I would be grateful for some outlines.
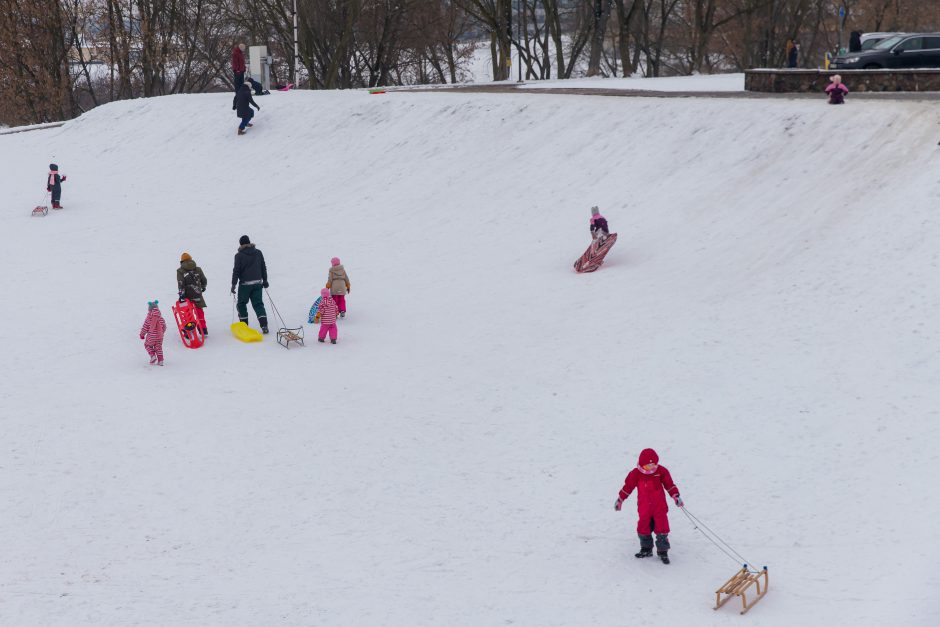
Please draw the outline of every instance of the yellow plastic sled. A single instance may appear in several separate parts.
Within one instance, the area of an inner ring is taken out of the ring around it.
[[[261,332],[251,328],[244,322],[239,321],[230,325],[231,331],[236,338],[244,342],[254,342],[263,340],[263,336]]]

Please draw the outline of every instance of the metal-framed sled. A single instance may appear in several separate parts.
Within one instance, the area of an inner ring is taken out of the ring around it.
[[[716,591],[716,605],[713,609],[717,610],[735,596],[740,597],[742,601],[742,609],[739,614],[744,614],[767,593],[769,586],[768,570],[766,566],[760,571],[750,571],[745,563],[741,569]],[[752,586],[756,587],[756,594],[749,604],[747,595],[749,590]],[[760,583],[763,577],[763,585]]]
[[[302,327],[295,328],[280,328],[277,332],[277,342],[288,349],[291,342],[299,343],[302,346],[304,346],[304,331]]]
[[[49,210],[49,206],[37,206],[32,210],[31,217],[43,217],[47,215]]]

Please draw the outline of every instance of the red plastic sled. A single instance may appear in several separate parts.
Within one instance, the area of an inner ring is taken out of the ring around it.
[[[195,349],[201,347],[204,343],[205,339],[201,328],[198,323],[195,313],[195,305],[188,299],[181,299],[171,307],[183,344],[188,348]]]
[[[585,252],[574,264],[575,271],[579,273],[592,272],[597,270],[603,263],[604,259],[617,240],[617,233],[612,233],[601,242],[594,240]]]

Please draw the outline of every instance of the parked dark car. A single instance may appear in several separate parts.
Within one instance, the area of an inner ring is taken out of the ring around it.
[[[896,35],[880,41],[870,49],[838,56],[830,65],[830,69],[873,69],[940,68],[940,33]]]

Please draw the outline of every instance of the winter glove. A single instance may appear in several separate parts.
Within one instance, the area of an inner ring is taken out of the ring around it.
[[[267,289],[269,286],[269,285],[268,281],[264,281],[263,284],[263,288]]]
[[[231,293],[234,295],[236,291],[236,286],[233,284],[231,287]]]
[[[320,321],[320,313],[317,313],[314,318],[314,323],[319,323]]]
[[[62,176],[60,182],[65,182],[67,178],[67,176]]]
[[[618,497],[615,503],[615,511],[621,511],[623,501],[619,498]]]
[[[351,293],[351,287],[349,283],[347,283],[346,286],[347,292],[350,293]]]
[[[142,341],[145,337],[144,334],[140,334],[140,336],[139,336]]]
[[[684,504],[682,499],[681,496],[677,495],[674,498],[674,499],[676,506],[680,507],[680,508],[684,507]]]

